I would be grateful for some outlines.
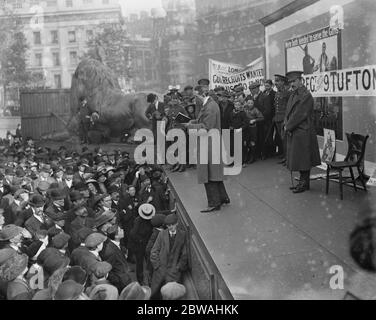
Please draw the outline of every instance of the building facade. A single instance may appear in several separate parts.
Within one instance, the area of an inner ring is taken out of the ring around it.
[[[196,57],[196,37],[197,31],[195,17],[195,5],[194,0],[163,0],[162,5],[166,14],[164,23],[159,20],[155,21],[156,27],[160,27],[162,35],[159,42],[160,61],[155,62],[162,66],[160,73],[160,83],[163,90],[166,91],[169,85],[180,85],[182,88],[189,84],[193,84],[196,79],[195,65]]]
[[[198,52],[197,71],[202,77],[207,76],[209,59],[238,64],[245,66],[254,60],[264,55],[264,29],[262,24],[258,20],[268,14],[287,4],[290,0],[267,0],[263,1],[253,0],[210,0],[202,1],[196,0],[196,5],[198,32],[198,41],[197,48]]]
[[[32,0],[28,1],[20,0],[6,0],[6,4],[12,7],[15,14],[21,17],[24,27],[24,33],[29,43],[28,69],[32,71],[43,72],[46,82],[46,86],[52,88],[70,88],[71,84],[71,78],[79,62],[80,58],[87,51],[87,42],[94,34],[94,30],[97,25],[103,23],[119,22],[121,17],[121,10],[118,0],[56,0],[40,1]]]
[[[154,90],[158,89],[158,84],[156,66],[153,62],[152,54],[153,50],[152,48],[153,28],[153,19],[149,13],[143,10],[140,14],[132,14],[124,18],[127,33],[129,37],[130,53],[130,59],[131,73],[132,77],[130,82],[132,91],[137,91]]]

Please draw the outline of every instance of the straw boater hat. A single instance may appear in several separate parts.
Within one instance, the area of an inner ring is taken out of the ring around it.
[[[146,220],[151,220],[155,214],[156,210],[154,206],[150,204],[146,203],[141,205],[140,206],[138,210],[139,216]]]

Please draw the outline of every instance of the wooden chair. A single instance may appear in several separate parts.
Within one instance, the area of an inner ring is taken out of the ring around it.
[[[357,168],[360,180],[366,192],[367,191],[366,186],[365,180],[362,171],[360,167],[363,161],[365,153],[366,145],[369,136],[364,136],[359,134],[351,133],[352,134],[346,133],[348,144],[348,149],[347,154],[344,161],[333,162],[329,162],[327,167],[326,186],[326,195],[329,191],[329,181],[330,171],[338,171],[339,176],[340,194],[341,200],[343,200],[343,185],[346,181],[343,180],[342,174],[344,169],[349,168],[354,189],[357,191],[356,181],[354,175],[353,168]]]

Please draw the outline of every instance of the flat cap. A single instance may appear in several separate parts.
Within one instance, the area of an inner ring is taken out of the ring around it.
[[[80,296],[84,289],[84,286],[81,285],[72,280],[67,280],[60,284],[58,288],[54,297],[55,300],[75,300]]]
[[[93,271],[94,275],[98,278],[102,278],[106,276],[112,269],[112,265],[107,262],[103,261],[102,262],[98,262],[94,267]]]
[[[185,286],[176,282],[169,282],[163,286],[160,291],[162,296],[163,301],[164,300],[177,300],[183,298],[186,292],[186,290]]]
[[[170,214],[166,216],[164,223],[167,225],[172,225],[177,223],[178,222],[178,218],[176,214]]]
[[[52,246],[56,248],[57,249],[63,249],[68,243],[71,237],[67,234],[63,232],[61,232],[52,238]]]
[[[94,232],[96,233],[90,233],[92,234],[88,235],[85,241],[85,246],[89,248],[94,248],[96,247],[105,241],[106,241],[107,237],[104,235],[100,233]]]

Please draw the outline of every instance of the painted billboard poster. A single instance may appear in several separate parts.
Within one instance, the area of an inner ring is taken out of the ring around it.
[[[304,71],[304,75],[326,72],[342,69],[341,58],[341,29],[333,29],[328,26],[324,28],[305,34],[291,38],[285,41],[285,58],[286,72],[296,70],[300,70]],[[315,96],[315,123],[317,135],[324,136],[324,128],[334,130],[338,140],[343,140],[342,125],[342,98],[337,96],[329,97],[321,97]]]

